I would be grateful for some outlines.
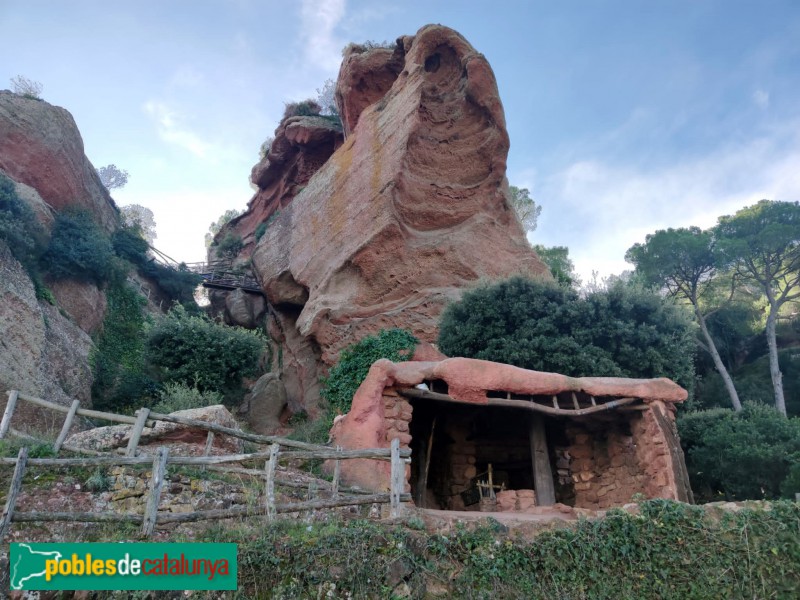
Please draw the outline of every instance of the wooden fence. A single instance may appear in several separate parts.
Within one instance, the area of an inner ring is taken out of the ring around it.
[[[8,434],[39,441],[9,427],[18,399],[66,413],[65,423],[52,447],[56,453],[63,449],[95,456],[71,458],[28,458],[28,447],[21,448],[16,458],[0,458],[0,464],[15,465],[7,499],[0,520],[0,541],[5,537],[11,522],[141,522],[143,536],[151,536],[157,524],[175,523],[261,515],[272,521],[278,514],[300,512],[309,510],[378,503],[389,504],[392,518],[400,515],[402,502],[410,501],[410,494],[404,493],[406,464],[410,461],[410,450],[401,450],[398,439],[393,439],[390,448],[346,450],[301,442],[278,437],[253,434],[207,422],[151,412],[147,408],[140,409],[135,417],[79,408],[77,399],[69,408],[12,390],[0,426],[0,439]],[[15,506],[26,470],[29,466],[54,467],[84,467],[137,465],[152,464],[152,471],[143,516],[112,512],[79,513],[75,512],[16,512]],[[265,479],[264,501],[262,505],[178,513],[157,512],[168,465],[196,465],[205,469],[256,476]],[[279,460],[322,459],[335,461],[333,481],[330,486],[330,497],[302,502],[276,503],[275,485],[298,487],[305,485],[281,480],[275,475]],[[102,419],[133,425],[125,455],[104,455],[99,452],[66,446],[64,441],[76,415]],[[144,426],[151,425],[156,421],[177,423],[207,430],[208,434],[203,456],[171,456],[167,447],[159,447],[154,457],[135,455]],[[340,488],[340,461],[349,459],[389,460],[391,464],[390,492],[377,494],[353,488]],[[263,452],[208,456],[215,434],[222,434],[261,444],[270,444],[269,451]],[[263,470],[219,466],[262,459],[266,462]]]

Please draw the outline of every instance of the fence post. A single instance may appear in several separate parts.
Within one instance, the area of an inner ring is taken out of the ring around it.
[[[339,495],[340,476],[341,464],[341,460],[337,459],[335,462],[334,473],[332,485],[332,492],[331,499],[338,499]],[[341,452],[341,447],[337,445],[336,450]]]
[[[149,492],[147,499],[142,526],[142,534],[146,537],[150,537],[154,531],[157,519],[157,513],[160,500],[160,497],[165,480],[166,467],[169,453],[168,448],[163,446],[158,448],[157,454],[154,458]]]
[[[20,491],[28,457],[28,451],[27,447],[23,447],[19,451],[15,468],[5,506],[0,519],[0,542],[4,539],[11,522],[17,497]]]
[[[62,427],[60,434],[54,444],[53,449],[54,453],[57,455],[67,436],[73,420],[81,402],[75,399],[72,404]]]
[[[215,435],[213,431],[208,431],[206,442],[204,449],[203,456],[209,456],[213,445]]]
[[[266,485],[265,494],[266,512],[268,520],[271,521],[275,518],[275,504],[274,483],[275,473],[277,465],[280,445],[276,443],[270,446],[270,457],[265,466],[266,472]]]
[[[8,430],[18,397],[18,390],[12,390],[8,392],[8,400],[6,408],[1,421],[0,422],[0,439],[4,438]]]
[[[149,408],[140,408],[137,412],[137,419],[131,432],[126,452],[126,456],[135,456],[139,441],[144,427],[149,416],[150,410]]]
[[[404,488],[404,480],[405,468],[404,463],[400,460],[399,447],[400,443],[398,438],[394,438],[391,443],[391,471],[390,494],[390,506],[391,510],[390,515],[393,519],[400,516],[401,510],[400,497]]]

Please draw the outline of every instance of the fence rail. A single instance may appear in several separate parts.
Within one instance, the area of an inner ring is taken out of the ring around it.
[[[89,451],[94,456],[62,458],[28,458],[28,447],[21,448],[16,458],[0,457],[0,465],[14,465],[14,471],[0,522],[0,541],[4,538],[12,522],[120,522],[141,523],[141,534],[146,537],[152,536],[157,525],[164,524],[260,515],[272,520],[279,514],[311,510],[378,503],[389,504],[392,518],[400,515],[402,503],[412,500],[410,494],[405,493],[405,466],[410,460],[410,450],[401,450],[398,439],[392,440],[390,448],[345,450],[290,440],[274,436],[260,436],[202,421],[151,412],[147,409],[140,409],[135,417],[78,408],[76,402],[66,407],[12,390],[0,426],[0,439],[9,433],[36,441],[32,437],[15,431],[10,424],[17,402],[21,400],[68,414],[54,447],[56,454],[61,450],[81,450],[63,444],[75,414],[133,425],[125,455],[102,455]],[[24,475],[29,467],[75,467],[143,465],[153,465],[143,516],[112,512],[16,512],[15,508]],[[200,465],[206,469],[257,476],[265,480],[264,500],[261,505],[197,511],[178,514],[157,511],[169,465],[174,466]],[[210,443],[206,444],[203,456],[171,456],[167,447],[160,447],[154,456],[137,456],[136,451],[144,427],[157,421],[171,422],[206,429],[211,442],[217,433],[263,444],[271,444],[268,451],[214,456],[209,455]],[[275,486],[300,487],[305,485],[283,480],[276,474],[279,461],[321,459],[334,460],[334,480],[330,485],[330,498],[284,503],[276,503]],[[340,461],[352,459],[388,460],[392,464],[388,493],[372,493],[362,490],[340,487]],[[231,463],[251,462],[255,460],[265,460],[264,470],[222,466]]]

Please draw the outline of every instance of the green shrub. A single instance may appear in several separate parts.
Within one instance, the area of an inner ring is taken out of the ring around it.
[[[0,240],[5,241],[14,257],[30,272],[35,272],[36,262],[47,245],[46,234],[29,205],[19,198],[14,183],[4,175],[0,174]]]
[[[45,269],[54,279],[70,278],[102,284],[111,279],[119,268],[110,239],[106,234],[94,221],[90,213],[80,209],[70,209],[57,214],[53,227],[49,246],[42,260]]]
[[[680,416],[677,423],[693,488],[699,499],[711,500],[722,496],[728,499],[770,499],[788,495],[796,484],[797,471],[792,471],[800,461],[800,418],[793,417],[786,419],[770,406],[746,402],[740,413],[721,408],[688,413]]]
[[[516,277],[491,285],[485,285],[464,294],[461,300],[448,306],[442,315],[439,338],[440,349],[447,355],[481,359],[510,364],[528,369],[555,372],[571,376],[620,376],[642,378],[667,376],[690,390],[694,381],[693,358],[695,345],[691,323],[684,311],[654,294],[619,282],[604,290],[593,292],[582,298],[574,290],[551,282]]]
[[[136,266],[140,266],[148,261],[147,253],[149,246],[147,242],[141,235],[141,228],[136,226],[122,226],[113,233],[111,237],[112,246],[115,253],[120,257]]]
[[[111,488],[112,480],[103,468],[97,467],[85,481],[85,485],[88,490],[92,492],[102,492],[107,491]]]
[[[435,597],[480,599],[629,600],[740,600],[757,598],[796,599],[800,591],[800,504],[778,501],[767,509],[758,508],[720,515],[706,512],[702,508],[664,500],[643,501],[639,516],[613,509],[605,518],[579,521],[539,532],[534,538],[505,533],[489,521],[429,533],[395,524],[336,518],[320,523],[281,521],[254,531],[221,524],[212,525],[200,539],[218,542],[239,542],[239,592],[248,597],[315,598],[335,581],[336,588],[329,596],[361,598],[432,597],[433,584],[440,590]]]
[[[365,378],[371,365],[377,360],[384,358],[397,362],[409,360],[419,340],[406,330],[399,329],[381,330],[377,335],[368,336],[344,349],[341,353],[338,362],[330,371],[328,377],[322,380],[321,394],[328,402],[331,408],[345,413],[349,411],[353,396]]]
[[[223,399],[221,394],[211,391],[200,391],[196,387],[190,386],[184,383],[174,382],[164,384],[163,388],[159,393],[159,401],[151,408],[155,412],[168,414],[177,411],[198,408],[221,404]]]
[[[256,375],[260,355],[264,350],[264,341],[258,333],[241,328],[219,325],[204,317],[190,315],[183,307],[178,305],[171,309],[168,315],[158,321],[149,331],[147,347],[149,361],[160,373],[164,382],[178,382],[197,387],[200,391],[231,392],[241,389],[241,378]]]

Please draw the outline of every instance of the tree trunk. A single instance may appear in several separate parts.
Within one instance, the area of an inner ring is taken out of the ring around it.
[[[705,338],[708,350],[713,360],[716,369],[722,378],[734,408],[737,412],[743,409],[732,379],[725,366],[717,350],[713,340],[707,328],[705,320],[699,309],[695,305],[695,312],[698,323]]]
[[[776,337],[776,325],[777,315],[779,308],[776,303],[770,302],[770,309],[766,325],[766,333],[769,352],[769,356],[770,372],[773,384],[776,408],[783,416],[787,416],[784,394],[782,383],[782,374],[780,370],[778,357]]]

